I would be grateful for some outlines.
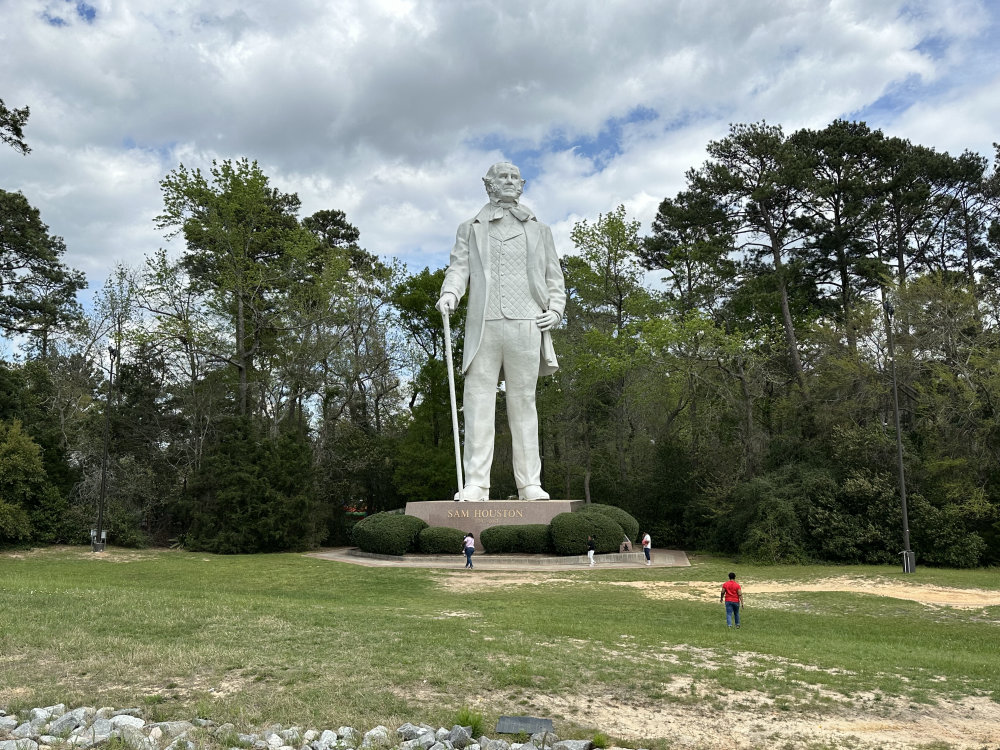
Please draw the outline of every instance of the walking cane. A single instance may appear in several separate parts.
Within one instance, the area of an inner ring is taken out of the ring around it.
[[[461,494],[464,486],[462,471],[461,446],[460,442],[456,395],[455,387],[449,313],[442,313],[444,327],[445,353],[447,368],[452,421],[458,490],[456,500],[462,500]]]

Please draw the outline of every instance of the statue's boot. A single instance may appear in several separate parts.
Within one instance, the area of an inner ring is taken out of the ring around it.
[[[523,488],[519,489],[518,493],[520,500],[549,500],[550,498],[549,494],[542,489],[539,485],[530,485]]]

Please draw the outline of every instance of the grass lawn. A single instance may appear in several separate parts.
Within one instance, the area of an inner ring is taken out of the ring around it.
[[[111,550],[100,557],[81,547],[0,554],[0,706],[9,712],[50,704],[141,706],[152,719],[208,717],[246,727],[272,722],[319,727],[350,725],[366,730],[380,723],[393,728],[407,721],[450,726],[462,706],[482,712],[488,732],[500,714],[529,714],[553,717],[563,736],[591,737],[601,726],[587,722],[587,701],[597,696],[627,706],[702,705],[711,710],[726,696],[802,715],[863,702],[874,712],[883,700],[920,706],[976,695],[1000,702],[1000,583],[994,570],[961,571],[920,568],[909,577],[889,567],[736,567],[749,599],[742,630],[727,631],[717,595],[694,589],[691,596],[656,597],[658,586],[724,580],[731,562],[695,557],[690,568],[581,569],[555,573],[465,572],[457,554],[454,570],[367,568],[291,554],[223,557],[175,551]],[[807,583],[844,576],[899,584],[997,591],[994,605],[960,610],[870,594],[816,590],[754,595],[754,581]],[[544,696],[581,696],[580,714],[554,716]],[[665,741],[651,736],[646,747]]]

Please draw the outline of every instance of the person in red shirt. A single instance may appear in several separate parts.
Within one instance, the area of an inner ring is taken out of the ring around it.
[[[740,609],[743,603],[742,589],[739,583],[736,582],[736,574],[733,572],[729,572],[729,580],[722,584],[720,598],[720,602],[725,602],[726,612],[727,627],[732,627],[735,619],[735,628],[740,629]]]

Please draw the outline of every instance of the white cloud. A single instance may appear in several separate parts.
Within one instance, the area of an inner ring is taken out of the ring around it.
[[[214,158],[255,157],[280,189],[299,192],[305,214],[324,208],[341,208],[362,231],[362,243],[374,252],[401,257],[414,268],[444,264],[457,225],[485,200],[480,178],[493,160],[526,153],[531,177],[524,199],[552,226],[565,251],[572,223],[623,204],[648,225],[660,200],[682,188],[685,170],[702,162],[706,141],[725,135],[729,123],[765,119],[791,130],[854,114],[927,145],[991,153],[997,119],[997,59],[988,53],[997,15],[983,2],[830,0],[824,3],[771,2],[551,0],[519,5],[480,0],[337,0],[178,0],[174,2],[94,0],[95,18],[89,23],[62,0],[0,1],[0,61],[6,77],[1,95],[9,106],[32,106],[27,137],[34,150],[28,158],[0,149],[0,187],[23,190],[55,233],[66,236],[70,263],[88,272],[94,287],[115,260],[133,262],[164,244],[151,219],[160,209],[159,179],[179,163],[205,167]],[[56,27],[45,16],[65,19]]]

